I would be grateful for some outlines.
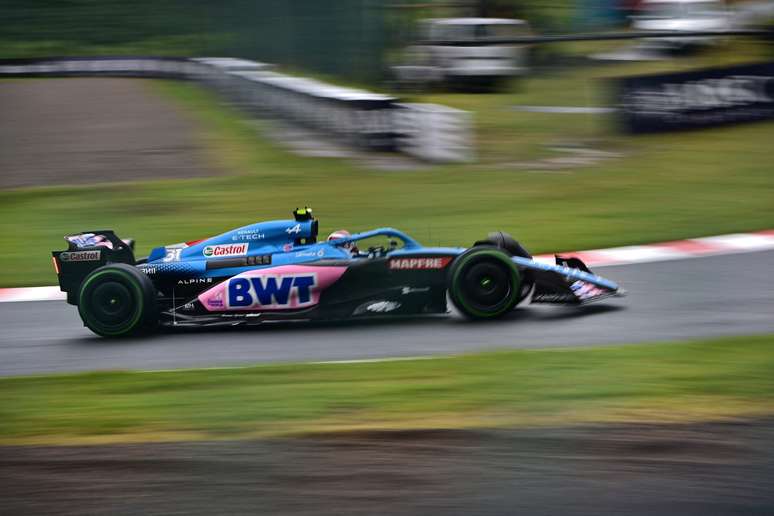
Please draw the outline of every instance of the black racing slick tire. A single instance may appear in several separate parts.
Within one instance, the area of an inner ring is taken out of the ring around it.
[[[517,241],[510,234],[500,231],[490,232],[485,240],[479,241],[474,244],[476,246],[494,246],[501,249],[511,256],[516,256],[532,260],[531,254]],[[520,268],[521,276],[520,302],[527,298],[534,287],[534,280],[531,272]]]
[[[103,266],[95,270],[85,278],[80,288],[78,298],[78,309],[85,326],[98,335],[113,338],[127,337],[150,331],[156,326],[158,319],[157,292],[150,278],[132,265],[116,263]]]
[[[521,299],[521,276],[517,267],[506,253],[495,247],[478,246],[470,249],[456,258],[450,268],[448,280],[448,290],[451,301],[460,312],[470,319],[496,319],[511,311]]]

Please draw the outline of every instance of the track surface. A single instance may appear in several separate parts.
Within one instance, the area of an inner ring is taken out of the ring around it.
[[[503,321],[473,324],[456,316],[342,325],[267,326],[249,329],[169,333],[138,340],[109,341],[95,337],[82,326],[75,308],[62,302],[25,302],[0,304],[0,376],[41,373],[117,369],[159,369],[226,366],[267,362],[348,360],[390,357],[451,354],[502,348],[558,347],[668,340],[712,336],[774,333],[774,252],[769,251],[603,268],[600,273],[627,288],[629,297],[582,308],[530,306],[519,310]]]
[[[77,447],[0,447],[0,513],[12,515],[151,515],[276,514],[305,516],[330,515],[490,515],[641,516],[772,515],[774,496],[770,481],[774,476],[774,419],[731,423],[660,425],[611,425],[590,427],[480,431],[419,431],[346,434],[328,437],[253,441],[137,444]]]

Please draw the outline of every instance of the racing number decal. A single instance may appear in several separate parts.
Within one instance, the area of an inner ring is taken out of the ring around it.
[[[166,250],[166,254],[164,258],[163,257],[163,262],[171,262],[180,260],[182,248],[171,248]]]

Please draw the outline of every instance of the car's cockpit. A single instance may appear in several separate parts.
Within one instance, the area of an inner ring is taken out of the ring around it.
[[[420,244],[404,233],[392,228],[381,228],[365,232],[352,234],[344,230],[333,232],[326,243],[336,248],[346,250],[352,258],[375,258],[382,257],[396,250],[420,248]],[[313,216],[312,209],[307,207],[294,210],[293,215],[297,222],[313,221],[313,236],[306,243],[312,243],[316,242],[318,222]],[[336,238],[339,234],[342,238]]]

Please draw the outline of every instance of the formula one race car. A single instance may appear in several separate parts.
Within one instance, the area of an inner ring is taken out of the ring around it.
[[[317,242],[318,224],[309,208],[294,210],[294,219],[255,223],[206,239],[154,248],[147,258],[134,259],[134,241],[120,239],[111,231],[89,231],[65,237],[69,249],[52,253],[61,290],[67,293],[67,302],[77,306],[84,325],[104,337],[122,337],[151,330],[159,326],[192,326],[245,325],[277,321],[341,320],[357,318],[447,313],[447,294],[458,311],[472,319],[493,319],[504,315],[528,298],[533,303],[582,304],[623,293],[616,283],[592,274],[579,259],[556,256],[556,265],[536,262],[522,246],[505,233],[497,232],[467,248],[425,247],[399,230],[384,228],[351,235],[344,231],[333,233],[327,241]]]

